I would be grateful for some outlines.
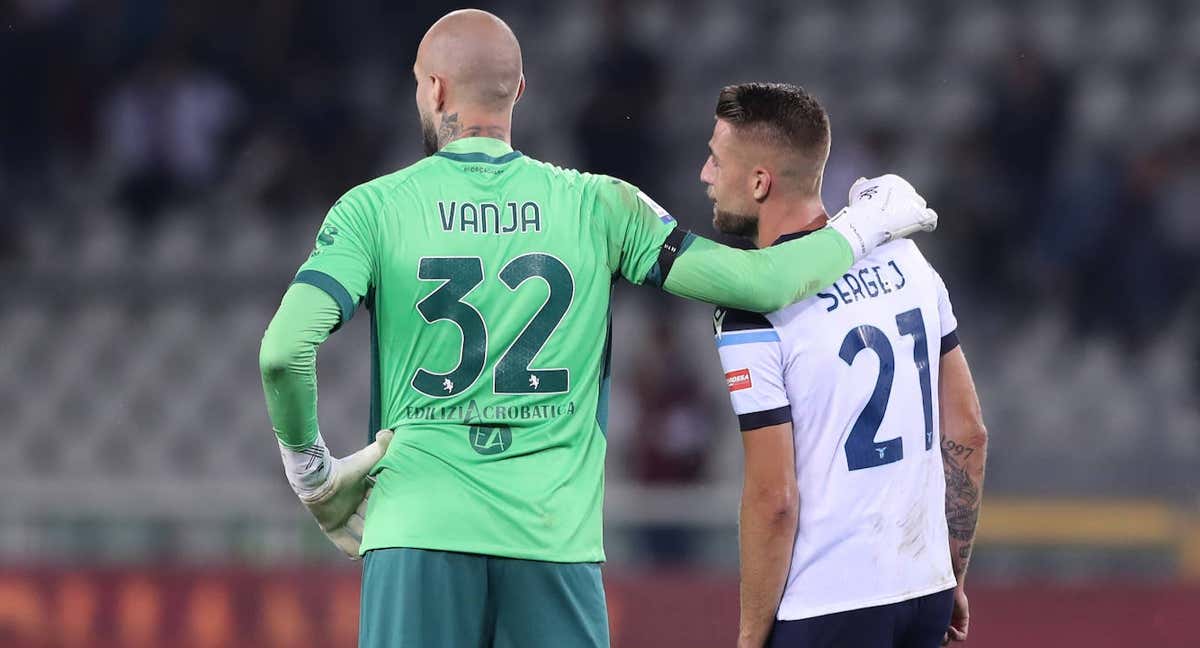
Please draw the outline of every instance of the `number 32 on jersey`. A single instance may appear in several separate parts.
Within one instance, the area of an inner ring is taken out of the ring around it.
[[[422,257],[419,263],[418,276],[421,280],[442,281],[442,285],[416,304],[417,311],[428,324],[447,319],[461,330],[462,343],[457,366],[448,373],[437,373],[421,368],[415,372],[410,385],[425,395],[435,398],[447,398],[463,393],[479,379],[485,368],[488,344],[488,328],[480,312],[463,299],[485,280],[483,262],[480,257]],[[528,253],[510,260],[499,272],[499,279],[513,293],[528,280],[538,278],[547,283],[549,294],[546,301],[500,358],[493,369],[494,392],[500,394],[562,393],[569,390],[569,372],[567,368],[531,369],[531,365],[570,307],[574,291],[574,283],[570,271],[562,261],[551,255],[540,253]]]

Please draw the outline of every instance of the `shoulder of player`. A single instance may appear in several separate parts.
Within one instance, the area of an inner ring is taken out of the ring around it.
[[[878,246],[867,258],[878,256],[915,255],[921,256],[920,250],[915,242],[907,238],[900,238]]]
[[[773,324],[765,314],[721,307],[715,307],[713,319],[714,334],[720,334],[741,331],[766,330],[775,328]]]
[[[870,254],[856,263],[851,270],[886,263],[890,260],[917,262],[922,267],[931,267],[915,241],[904,238],[895,240],[879,246]]]
[[[429,158],[394,172],[364,182],[350,189],[338,199],[338,203],[351,203],[361,212],[375,212],[393,205],[398,197],[414,197],[409,189],[420,176],[417,172],[428,162]]]
[[[564,183],[569,186],[574,185],[578,185],[583,186],[588,180],[588,176],[591,175],[572,168],[564,167],[525,155],[516,161],[544,173],[554,178],[556,181]]]

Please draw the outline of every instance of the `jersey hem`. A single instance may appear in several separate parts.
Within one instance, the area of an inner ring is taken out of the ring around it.
[[[737,415],[740,429],[743,432],[751,431],[760,428],[792,422],[792,415],[790,403],[779,407]]]
[[[956,329],[944,335],[941,340],[941,355],[945,355],[959,346],[960,344]]]
[[[404,548],[474,554],[486,556],[566,564],[589,563],[606,563],[606,557],[603,551],[564,559],[561,555],[553,557],[535,552],[514,551],[511,547],[505,547],[494,545],[443,543],[423,541],[401,540],[381,543],[363,544],[359,551],[360,557],[370,550]]]
[[[777,614],[777,621],[795,621],[855,610],[882,606],[918,598],[957,587],[957,581],[952,578],[935,586],[880,598],[861,601],[848,601],[815,608],[802,608],[798,613]]]

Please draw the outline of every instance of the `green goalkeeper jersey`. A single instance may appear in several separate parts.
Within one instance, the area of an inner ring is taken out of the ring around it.
[[[498,139],[470,138],[452,142],[436,155],[351,190],[334,205],[320,231],[315,249],[295,279],[327,291],[340,305],[344,322],[361,303],[371,316],[372,429],[393,428],[396,434],[386,458],[377,467],[362,548],[413,547],[562,562],[603,561],[601,536],[611,288],[618,275],[640,285],[654,265],[675,221],[632,186],[612,178],[566,170],[527,158]]]

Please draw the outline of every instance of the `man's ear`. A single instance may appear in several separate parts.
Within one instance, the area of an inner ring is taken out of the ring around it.
[[[523,95],[525,91],[526,87],[526,81],[524,75],[522,74],[520,79],[515,98],[514,99],[514,103],[519,102]]]
[[[753,184],[752,191],[754,199],[759,202],[764,201],[769,195],[771,188],[773,179],[769,171],[763,167],[759,166],[754,168],[753,173]]]
[[[434,106],[434,112],[439,113],[443,112],[446,98],[446,87],[442,78],[436,75],[431,75],[431,89]]]

